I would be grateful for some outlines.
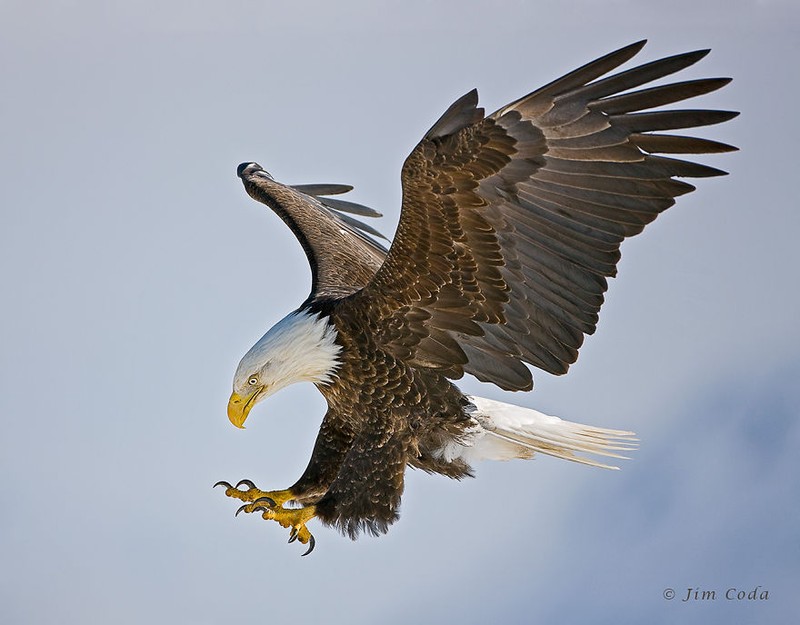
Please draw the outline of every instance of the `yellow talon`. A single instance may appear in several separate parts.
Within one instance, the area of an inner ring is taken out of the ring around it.
[[[232,498],[238,499],[244,502],[254,502],[259,499],[264,498],[271,499],[275,505],[280,506],[293,499],[293,495],[289,490],[265,491],[258,489],[252,481],[244,479],[239,481],[235,487],[226,482],[219,482],[216,484],[226,486],[225,495]],[[239,489],[242,485],[247,486],[246,490]],[[247,512],[252,512],[252,510],[247,510]]]
[[[304,527],[307,522],[315,517],[315,507],[312,505],[300,508],[286,508],[280,507],[272,508],[268,508],[263,511],[262,518],[269,520],[274,520],[282,526],[287,528],[291,527],[296,528]]]
[[[306,523],[316,516],[315,507],[312,505],[301,508],[268,508],[263,510],[262,517],[266,520],[274,520],[282,526],[291,529],[289,543],[294,542],[296,540],[303,544],[309,544],[309,549],[303,555],[308,555],[314,549],[315,543],[314,537],[306,527]]]
[[[290,490],[270,491],[263,491],[257,488],[252,481],[244,479],[234,486],[224,481],[217,482],[216,486],[226,486],[225,495],[246,502],[237,510],[236,515],[242,512],[251,513],[260,511],[264,520],[274,520],[282,526],[291,529],[289,542],[298,541],[303,544],[308,544],[309,548],[302,556],[308,555],[314,549],[315,540],[305,524],[316,516],[314,505],[298,508],[284,508],[283,504],[293,500],[294,496]],[[241,490],[240,486],[246,486],[245,490]]]

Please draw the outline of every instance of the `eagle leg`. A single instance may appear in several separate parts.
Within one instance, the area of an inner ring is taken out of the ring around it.
[[[263,498],[267,498],[273,502],[272,506],[279,506],[294,498],[290,490],[270,491],[263,491],[257,488],[251,480],[242,479],[234,487],[226,481],[219,481],[213,487],[221,486],[225,486],[225,495],[246,502],[253,502]],[[240,486],[247,486],[243,491]],[[247,510],[248,513],[254,510]],[[243,511],[241,507],[239,511]]]

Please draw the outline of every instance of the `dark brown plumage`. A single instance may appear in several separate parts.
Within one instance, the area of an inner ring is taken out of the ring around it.
[[[331,369],[316,381],[329,406],[307,472],[287,491],[270,491],[269,499],[294,499],[313,507],[314,515],[354,537],[362,530],[381,533],[396,519],[407,464],[460,479],[471,472],[464,455],[447,454],[448,445],[471,446],[476,426],[520,447],[565,456],[561,434],[532,443],[530,436],[484,414],[449,381],[468,373],[507,390],[529,390],[534,382],[526,363],[554,374],[563,374],[576,359],[585,335],[594,333],[609,278],[615,275],[621,241],[638,233],[692,186],[677,177],[707,177],[725,173],[703,164],[657,155],[714,153],[736,149],[720,142],[660,132],[716,124],[732,118],[737,113],[705,110],[649,110],[722,88],[730,79],[718,78],[680,82],[639,89],[643,85],[688,67],[707,54],[707,50],[678,55],[605,76],[642,49],[642,41],[600,58],[485,117],[474,90],[457,100],[428,132],[406,160],[402,170],[403,198],[400,222],[388,253],[367,234],[375,231],[345,214],[374,215],[370,209],[324,196],[350,190],[338,185],[291,187],[275,182],[254,162],[238,169],[248,194],[274,209],[298,237],[313,269],[312,293],[297,313],[323,320],[336,339]],[[241,362],[233,395],[240,400],[245,379],[261,384],[253,365],[269,341],[270,333]],[[240,426],[249,409],[236,408],[232,420]],[[232,491],[231,495],[249,502],[254,500]]]

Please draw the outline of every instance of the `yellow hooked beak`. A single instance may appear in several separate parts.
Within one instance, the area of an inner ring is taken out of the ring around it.
[[[227,410],[228,417],[231,423],[238,428],[244,429],[244,423],[247,418],[256,398],[264,388],[260,387],[254,388],[250,394],[243,397],[234,391],[231,395],[228,403]]]

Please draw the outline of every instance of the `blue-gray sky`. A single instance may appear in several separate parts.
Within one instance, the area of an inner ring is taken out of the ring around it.
[[[132,2],[0,1],[0,267],[3,289],[0,362],[0,622],[17,624],[299,622],[366,624],[419,622],[782,623],[800,612],[800,503],[797,498],[800,392],[796,154],[800,4],[786,0],[687,2],[281,2]],[[537,374],[535,392],[515,396],[467,379],[461,388],[583,422],[637,431],[642,447],[620,472],[602,471],[549,459],[478,466],[478,479],[460,483],[409,471],[400,522],[384,537],[353,542],[317,525],[315,554],[302,560],[283,529],[255,518],[234,518],[235,503],[210,488],[216,480],[249,477],[265,487],[286,487],[304,469],[325,405],[312,386],[297,385],[262,403],[241,432],[227,422],[225,407],[235,366],[247,347],[306,296],[311,281],[300,247],[276,217],[247,197],[234,173],[237,163],[255,159],[285,183],[340,182],[357,186],[352,198],[385,212],[380,228],[391,234],[399,212],[399,165],[421,136],[453,100],[475,86],[490,111],[596,56],[641,38],[650,38],[641,60],[710,46],[714,51],[685,76],[734,76],[734,83],[697,104],[743,111],[741,117],[703,134],[741,147],[742,152],[705,159],[732,175],[703,181],[639,237],[627,242],[595,336],[588,339],[568,377]],[[767,601],[726,601],[727,588],[769,591]],[[681,601],[689,587],[718,593],[715,601]]]

